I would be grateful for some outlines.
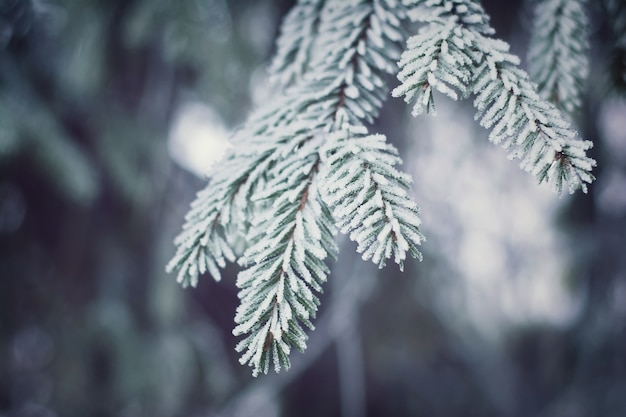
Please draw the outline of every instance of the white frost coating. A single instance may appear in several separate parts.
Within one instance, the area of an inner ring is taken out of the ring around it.
[[[357,251],[361,253],[364,260],[370,259],[381,267],[394,253],[396,262],[401,266],[407,252],[416,257],[421,257],[417,248],[423,239],[418,227],[420,223],[417,207],[407,194],[407,175],[398,172],[394,167],[398,160],[395,148],[387,144],[384,135],[369,135],[360,127],[346,126],[345,130],[331,137],[323,149],[327,164],[322,176],[324,180],[329,186],[321,189],[332,189],[331,193],[324,194],[324,198],[341,224],[341,231],[349,234],[350,239],[358,243]],[[358,168],[357,176],[364,178],[361,189],[356,193],[350,193],[351,187],[343,185],[343,181],[352,181],[350,176],[344,177],[342,167],[350,165],[351,170]],[[394,207],[404,207],[405,216],[401,218],[394,217]],[[353,145],[358,143],[358,152],[345,152],[346,149],[356,149]],[[330,184],[340,184],[335,188]]]
[[[522,168],[536,175],[540,182],[547,181],[553,189],[560,193],[564,187],[571,193],[579,188],[586,192],[586,184],[594,180],[589,171],[596,163],[583,153],[591,147],[590,142],[579,140],[561,113],[549,103],[540,98],[525,72],[518,68],[520,58],[510,53],[508,43],[489,37],[494,33],[479,2],[439,0],[430,0],[421,4],[427,8],[408,12],[412,18],[426,23],[418,34],[407,41],[407,49],[402,55],[398,77],[402,84],[393,90],[392,96],[404,95],[406,102],[414,101],[412,113],[415,117],[425,112],[434,113],[435,106],[432,94],[433,88],[454,99],[472,92],[476,97],[473,103],[477,109],[476,119],[486,128],[491,129],[489,140],[511,151],[509,156],[521,159]],[[586,35],[586,15],[583,10],[584,0],[547,0],[538,3],[536,23],[543,27],[536,29],[535,47],[530,56],[543,66],[537,71],[544,84],[549,85],[550,95],[556,94],[567,110],[576,106],[575,95],[580,90],[569,84],[579,84],[586,72]],[[577,66],[576,78],[568,73]],[[558,68],[559,76],[555,77],[552,68]],[[546,61],[543,53],[546,49],[550,52]],[[419,3],[406,0],[406,5]],[[456,9],[451,15],[453,3]]]
[[[321,10],[324,2],[320,0],[300,0],[284,19],[281,26],[281,33],[277,41],[277,52],[270,69],[270,78],[284,88],[288,87],[296,80],[305,74],[311,57],[311,50],[314,37],[317,33]]]
[[[385,75],[396,71],[395,61],[399,60],[401,84],[392,93],[414,103],[412,114],[435,113],[434,90],[454,98],[475,94],[476,120],[491,128],[490,139],[520,159],[520,165],[557,190],[583,188],[594,179],[588,171],[596,164],[584,154],[591,144],[579,139],[555,107],[540,99],[528,77],[517,66],[519,59],[508,52],[508,44],[489,37],[494,34],[479,2],[466,0],[406,1],[409,16],[425,23],[420,31],[407,42],[407,50],[400,56],[396,43],[405,36],[398,17],[402,17],[391,0],[297,0],[297,11],[283,25],[275,73],[282,81],[279,97],[265,103],[233,139],[234,146],[212,174],[212,182],[198,196],[186,218],[184,230],[176,240],[177,252],[167,270],[178,270],[177,279],[184,285],[196,285],[199,274],[207,271],[219,280],[219,269],[236,257],[229,243],[238,238],[249,245],[238,260],[243,269],[236,279],[241,303],[237,310],[235,334],[242,337],[236,348],[241,354],[240,361],[251,366],[254,375],[267,371],[272,361],[275,369],[288,368],[291,347],[306,348],[306,327],[311,329],[319,301],[316,295],[329,274],[324,260],[338,251],[333,239],[337,227],[357,242],[357,251],[382,267],[391,256],[401,267],[408,254],[420,258],[418,247],[423,240],[418,208],[409,195],[410,177],[395,169],[400,159],[382,135],[370,135],[364,125],[373,123],[388,92]],[[561,96],[569,91],[560,85],[556,90]],[[564,23],[565,30],[574,30],[574,24]],[[559,81],[551,73],[546,79],[550,82]],[[568,63],[562,67],[570,71],[573,67]]]
[[[359,90],[353,85],[348,85],[350,86],[346,87],[344,91],[346,96],[352,99],[357,99],[359,96]]]
[[[587,0],[547,0],[536,3],[533,27],[528,56],[530,75],[537,84],[542,97],[548,100],[553,100],[562,109],[568,113],[575,113],[580,109],[582,92],[589,72],[589,53],[588,28],[589,24],[586,9]]]

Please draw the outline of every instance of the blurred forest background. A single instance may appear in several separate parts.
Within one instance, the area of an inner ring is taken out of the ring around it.
[[[202,174],[225,146],[224,139],[268,93],[265,71],[281,19],[293,0],[0,0],[0,417],[378,416],[553,417],[626,416],[626,105],[623,99],[626,47],[615,39],[625,39],[626,15],[622,6],[622,26],[610,27],[602,2],[590,2],[591,72],[582,112],[574,121],[585,138],[594,140],[593,156],[599,161],[590,193],[558,198],[505,158],[506,153],[486,141],[487,132],[475,124],[471,104],[439,98],[439,116],[411,119],[402,100],[390,99],[377,127],[395,143],[415,181],[414,193],[425,222],[424,262],[407,264],[404,274],[391,265],[382,271],[360,260],[351,243],[341,240],[342,252],[329,279],[307,352],[294,355],[290,372],[252,378],[249,369],[238,364],[231,331],[237,301],[233,265],[220,284],[205,276],[197,289],[183,290],[163,268],[174,252],[173,242],[194,194],[206,184]],[[514,52],[525,58],[532,15],[532,1],[483,1],[499,37],[510,41]]]

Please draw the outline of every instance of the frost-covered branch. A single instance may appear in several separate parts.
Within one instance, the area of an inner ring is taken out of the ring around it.
[[[276,41],[276,53],[269,71],[273,80],[284,88],[291,86],[307,72],[311,60],[313,42],[318,33],[321,11],[324,4],[324,0],[298,0],[297,4],[292,8],[282,21],[280,35]]]
[[[518,67],[518,58],[507,53],[508,45],[491,40],[492,45],[485,44],[485,59],[477,69],[473,80],[472,91],[475,96],[474,105],[478,111],[475,117],[486,128],[491,129],[489,140],[496,144],[501,144],[506,149],[511,151],[509,155],[511,159],[520,158],[522,168],[536,176],[539,182],[546,181],[555,192],[561,193],[565,187],[569,193],[574,193],[578,188],[587,193],[587,184],[595,180],[591,173],[596,161],[586,156],[586,151],[592,147],[592,142],[580,140],[560,111],[551,103],[540,98],[525,72]]]
[[[345,126],[345,128],[330,135],[323,150],[325,160],[324,183],[324,198],[333,209],[333,213],[343,233],[350,233],[350,239],[358,243],[357,250],[365,260],[371,259],[381,267],[385,266],[385,261],[393,255],[401,270],[408,251],[413,257],[422,259],[418,247],[424,238],[420,231],[419,209],[407,192],[412,179],[408,175],[395,170],[394,165],[401,162],[394,147],[388,144],[384,136],[379,134],[369,135],[365,128],[358,126]]]
[[[233,262],[236,258],[228,238],[228,229],[233,227],[238,215],[237,196],[243,195],[244,200],[249,194],[251,189],[271,161],[270,157],[271,151],[267,149],[262,151],[257,148],[245,154],[228,153],[217,169],[213,170],[212,182],[198,194],[185,218],[183,230],[176,238],[174,242],[177,246],[177,252],[165,269],[169,272],[178,270],[177,281],[185,287],[197,285],[199,275],[207,272],[219,281],[221,277],[219,269],[225,267],[227,260]]]
[[[582,91],[587,78],[589,63],[588,20],[585,8],[587,0],[544,0],[536,2],[534,20],[528,56],[529,70],[531,77],[538,85],[539,92],[543,98],[551,101],[564,111],[571,114],[576,112],[580,108]]]
[[[264,212],[252,229],[261,236],[253,237],[255,244],[248,248],[239,262],[247,268],[238,275],[237,284],[241,301],[235,319],[238,325],[232,333],[246,336],[236,347],[238,352],[244,351],[239,362],[252,366],[255,377],[259,372],[267,373],[271,356],[276,371],[280,371],[281,366],[290,367],[289,356],[292,345],[304,351],[307,337],[302,325],[312,329],[311,319],[315,317],[319,301],[313,291],[320,292],[329,271],[324,261],[328,255],[336,255],[337,250],[334,240],[334,224],[331,215],[320,201],[317,190],[316,177],[320,160],[314,145],[309,142],[292,156],[284,159],[274,168],[291,180],[286,182],[280,174],[269,182],[262,193],[255,196],[256,200],[267,200],[271,208]]]
[[[407,48],[399,63],[401,70],[398,76],[402,84],[392,91],[394,96],[404,95],[407,102],[415,100],[413,114],[418,115],[424,111],[433,112],[435,108],[432,92],[436,90],[455,99],[459,96],[475,95],[476,118],[485,127],[491,130],[489,139],[511,151],[510,157],[521,159],[521,167],[535,175],[539,182],[547,181],[558,194],[565,188],[571,193],[580,188],[586,193],[587,185],[595,179],[590,172],[596,162],[584,154],[592,146],[592,142],[580,140],[561,112],[550,103],[540,97],[526,73],[519,68],[519,58],[509,53],[509,46],[505,42],[489,37],[495,31],[487,25],[488,19],[479,2],[470,0],[433,0],[427,1],[405,0],[406,4],[415,6],[408,15],[423,22],[424,16],[430,16],[420,33],[407,41]],[[426,5],[430,12],[423,14],[419,13]]]
[[[320,159],[321,146],[348,121],[359,125],[364,121],[372,121],[377,114],[388,92],[384,76],[393,71],[393,63],[399,54],[398,43],[403,39],[399,30],[400,20],[388,7],[387,1],[366,1],[350,2],[330,0],[321,11],[318,36],[313,44],[310,68],[301,80],[286,91],[288,110],[283,105],[275,112],[268,112],[269,117],[257,119],[262,123],[273,117],[266,131],[292,137],[274,150],[280,157],[266,172],[269,181],[251,197],[258,202],[267,201],[266,205],[261,204],[256,215],[266,220],[252,224],[247,239],[252,245],[239,262],[248,268],[239,275],[241,305],[237,313],[235,334],[245,336],[236,349],[244,352],[240,360],[252,366],[254,375],[268,370],[271,355],[275,370],[290,366],[288,357],[291,347],[305,349],[307,337],[302,326],[312,327],[310,320],[317,312],[317,300],[311,290],[320,291],[327,272],[324,260],[336,252],[333,241],[335,223],[330,213],[337,201],[319,197],[317,189],[328,189],[330,184],[325,177],[320,178],[319,171],[324,170],[326,162]],[[288,283],[290,291],[284,296],[274,298],[274,292],[283,291]],[[397,251],[398,260],[402,262],[404,254]]]
[[[476,59],[472,55],[474,51],[468,48],[468,43],[464,40],[462,27],[450,19],[447,23],[427,26],[417,35],[410,38],[407,42],[407,49],[399,63],[401,70],[397,76],[403,83],[393,90],[392,94],[397,97],[404,95],[407,102],[414,101],[412,116],[418,116],[425,111],[432,114],[436,112],[433,94],[433,90],[439,91],[455,100],[467,94],[469,82],[472,76],[472,66]]]
[[[236,257],[229,241],[229,227],[244,234],[248,247],[238,261],[244,268],[237,280],[241,304],[237,311],[234,334],[244,337],[236,349],[242,353],[240,361],[251,365],[254,375],[267,372],[272,361],[276,370],[290,366],[288,355],[293,347],[304,350],[307,338],[304,327],[311,327],[319,303],[315,293],[320,291],[328,273],[324,260],[337,251],[334,241],[336,225],[345,226],[346,210],[346,195],[335,187],[336,171],[342,164],[328,155],[339,153],[356,161],[364,161],[353,146],[343,153],[337,132],[345,132],[346,126],[362,126],[354,139],[362,139],[370,157],[382,162],[361,169],[353,179],[361,184],[371,184],[366,194],[376,195],[380,208],[353,213],[356,218],[368,217],[363,226],[345,228],[358,238],[364,258],[372,258],[381,265],[393,254],[400,266],[406,257],[406,252],[419,257],[416,247],[422,241],[416,207],[407,194],[408,177],[392,168],[398,158],[379,135],[369,142],[362,123],[374,121],[388,93],[386,75],[393,73],[404,36],[400,27],[404,9],[392,0],[329,1],[302,2],[285,18],[278,54],[271,72],[284,82],[283,93],[257,111],[236,137],[233,149],[225,161],[214,169],[212,181],[193,204],[183,232],[177,240],[178,252],[168,269],[179,269],[179,282],[195,285],[199,274],[207,271],[219,280],[219,268]],[[294,25],[300,17],[306,23],[300,27]],[[331,212],[342,213],[337,219],[332,217]],[[373,232],[378,239],[374,242],[369,238]],[[332,148],[322,148],[327,141]],[[320,197],[318,189],[326,190]]]
[[[227,260],[236,260],[244,268],[236,278],[241,302],[236,314],[234,334],[242,338],[236,348],[242,355],[239,361],[252,367],[254,375],[290,367],[289,354],[293,348],[306,349],[306,328],[312,328],[319,301],[317,297],[328,274],[327,259],[338,254],[334,239],[337,228],[357,242],[357,251],[381,267],[392,257],[401,269],[408,255],[421,259],[418,248],[423,240],[418,207],[409,195],[410,177],[396,169],[400,157],[383,135],[371,134],[365,126],[374,122],[388,93],[387,76],[396,72],[396,61],[400,59],[400,85],[392,93],[414,103],[413,114],[435,111],[434,90],[456,99],[475,95],[476,119],[490,131],[489,139],[509,150],[512,157],[521,158],[521,166],[558,191],[584,189],[594,179],[590,172],[595,163],[584,154],[592,143],[580,140],[556,107],[542,98],[505,43],[491,37],[494,33],[479,1],[469,0],[360,0],[300,0],[284,20],[270,74],[280,83],[276,96],[261,105],[235,137],[227,157],[212,170],[211,181],[194,202],[180,236],[176,239],[177,251],[167,270],[178,270],[178,280],[184,285],[196,285],[200,274],[208,272],[217,280]],[[406,51],[400,56],[401,46],[407,37],[402,21],[407,17],[424,24],[419,33],[408,40]],[[237,252],[233,243],[238,237],[247,247]]]

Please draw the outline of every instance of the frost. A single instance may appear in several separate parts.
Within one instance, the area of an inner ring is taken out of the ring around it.
[[[351,86],[346,87],[344,91],[346,96],[349,98],[353,99],[357,99],[359,96],[359,90],[353,85],[349,85]]]
[[[589,48],[588,33],[589,24],[585,8],[587,0],[547,0],[536,4],[533,27],[528,55],[529,67],[529,73],[538,86],[539,91],[544,99],[554,100],[557,105],[570,114],[579,110],[581,103],[581,94],[589,71],[588,52]]]
[[[284,19],[281,29],[281,33],[277,41],[277,52],[270,69],[270,78],[284,88],[288,87],[296,80],[305,74],[311,55],[312,40],[317,32],[321,11],[324,1],[320,0],[310,0],[308,1],[299,1]]]
[[[435,91],[456,100],[474,94],[475,119],[490,130],[489,139],[507,149],[510,157],[520,159],[520,166],[559,192],[587,188],[595,162],[585,155],[592,143],[580,139],[559,110],[540,96],[506,43],[491,37],[494,33],[478,0],[404,0],[402,7],[394,0],[299,0],[282,23],[276,56],[270,69],[278,93],[262,105],[232,139],[233,146],[211,173],[211,181],[193,202],[180,235],[175,240],[177,251],[167,268],[183,286],[196,286],[200,275],[208,272],[217,281],[227,261],[237,261],[242,268],[236,279],[240,304],[236,312],[234,334],[242,338],[236,346],[242,364],[250,365],[253,375],[268,372],[271,363],[276,371],[290,368],[289,355],[293,347],[303,350],[320,302],[317,296],[330,273],[324,259],[338,255],[334,238],[338,229],[355,241],[362,258],[383,267],[390,258],[402,268],[408,254],[421,260],[419,248],[424,240],[418,206],[410,196],[411,177],[396,168],[400,161],[397,150],[386,142],[385,136],[368,132],[388,94],[387,75],[396,72],[400,83],[391,93],[412,104],[412,114],[435,113]],[[550,23],[558,33],[578,33],[577,7],[584,1],[546,0],[544,8],[560,4],[567,13]],[[578,94],[578,77],[543,74],[560,98]],[[418,33],[407,40],[403,53],[397,41],[404,41],[405,29],[400,21],[406,17],[423,23]],[[574,73],[578,62],[570,57],[563,62],[562,70]],[[554,56],[575,50],[554,48]],[[233,242],[245,242],[246,248],[232,246]],[[545,31],[544,42],[552,35]]]
[[[355,135],[356,129],[349,126],[344,131],[332,136],[324,147],[323,151],[327,159],[327,167],[323,174],[323,181],[327,186],[321,188],[332,192],[327,192],[322,196],[339,221],[341,232],[349,233],[350,239],[356,242],[364,260],[370,259],[381,267],[396,252],[395,260],[401,267],[407,251],[416,256],[420,256],[417,246],[421,244],[423,238],[419,230],[415,233],[403,235],[405,229],[420,224],[417,207],[408,194],[406,176],[398,172],[393,166],[397,161],[397,150],[386,143],[386,138],[382,135],[369,135],[360,128]],[[357,176],[365,179],[360,186],[360,192],[354,194],[346,182],[352,180],[352,176],[342,176],[342,167],[347,165],[358,168]],[[411,207],[402,219],[394,218],[392,207]],[[359,148],[359,152],[346,152],[347,149]]]
[[[541,98],[525,72],[518,68],[519,58],[509,53],[509,46],[503,41],[489,37],[494,33],[479,2],[459,0],[431,0],[426,2],[431,14],[408,13],[413,19],[427,23],[418,34],[407,41],[407,50],[402,54],[398,76],[401,84],[392,91],[393,96],[404,96],[406,102],[414,101],[412,114],[434,113],[435,107],[432,91],[436,90],[454,99],[471,93],[475,95],[476,118],[484,128],[491,129],[489,140],[510,150],[509,157],[521,159],[522,168],[536,175],[540,182],[547,181],[555,191],[560,192],[566,187],[571,192],[579,188],[586,191],[586,184],[594,180],[590,172],[596,162],[584,155],[577,155],[577,159],[567,159],[566,165],[558,163],[559,168],[544,169],[546,159],[561,152],[565,146],[580,149],[580,142],[562,114],[548,102]],[[555,98],[567,111],[576,108],[581,81],[586,75],[586,16],[583,10],[584,0],[548,0],[538,3],[536,22],[536,38],[530,57],[536,59],[542,67],[536,71],[545,85],[550,84],[548,98]],[[575,66],[575,77],[568,75]],[[543,56],[544,49],[549,52],[547,58]],[[412,0],[407,0],[405,4],[414,4]]]

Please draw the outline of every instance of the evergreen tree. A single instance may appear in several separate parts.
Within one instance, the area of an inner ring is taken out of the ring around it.
[[[558,92],[558,102],[569,112],[578,104],[576,97],[585,75],[584,69],[564,81],[555,76],[554,60],[567,59],[566,69],[576,65],[585,47],[584,30],[566,31],[580,15],[580,8],[553,24],[576,37],[562,54],[554,52],[533,63],[538,70],[539,91],[504,42],[493,37],[495,31],[478,0],[300,0],[283,21],[276,57],[269,71],[278,84],[278,93],[254,114],[232,140],[234,146],[224,160],[213,169],[210,182],[193,203],[182,232],[175,241],[178,251],[166,269],[177,270],[180,284],[196,286],[199,275],[208,272],[218,281],[226,261],[238,261],[243,268],[237,279],[241,303],[236,313],[234,334],[243,338],[236,348],[242,355],[239,362],[252,366],[254,375],[289,366],[289,353],[293,347],[305,350],[307,337],[304,327],[312,328],[319,301],[315,293],[320,292],[329,272],[325,260],[338,254],[334,240],[337,227],[357,243],[357,250],[382,268],[391,256],[401,268],[407,254],[421,259],[418,248],[423,241],[418,208],[409,193],[410,177],[394,168],[401,160],[384,135],[371,133],[368,126],[375,120],[389,92],[387,76],[396,73],[396,61],[400,58],[399,85],[392,94],[413,102],[413,115],[435,112],[434,90],[456,99],[473,95],[479,123],[491,131],[488,139],[510,151],[510,158],[521,158],[521,167],[547,183],[557,192],[587,190],[595,162],[585,155],[592,142],[581,140],[558,107],[540,96],[540,91]],[[560,37],[537,34],[532,51],[554,48]],[[239,254],[236,243],[243,239],[246,248]],[[413,34],[411,21],[420,24],[419,33]]]

